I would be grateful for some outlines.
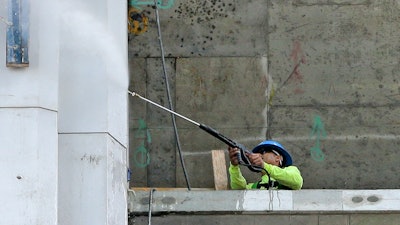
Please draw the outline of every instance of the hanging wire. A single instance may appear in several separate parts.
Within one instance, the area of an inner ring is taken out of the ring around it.
[[[153,200],[153,194],[155,190],[155,189],[152,188],[150,191],[149,196],[149,202],[148,217],[148,225],[151,225],[152,208]]]
[[[158,9],[158,1],[154,0],[155,9],[156,17],[158,32],[158,37],[160,46],[162,62],[163,72],[166,87],[167,91],[168,100],[169,104],[169,108],[173,111],[174,111],[171,99],[170,88],[166,71],[165,60],[164,51],[161,33],[160,23]],[[181,149],[181,146],[177,129],[175,117],[173,114],[171,114],[175,135],[177,146],[179,154],[180,160],[183,170],[184,175],[188,190],[191,190],[190,184],[185,165]]]

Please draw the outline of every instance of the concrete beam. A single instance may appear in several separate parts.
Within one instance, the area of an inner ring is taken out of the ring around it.
[[[326,213],[349,213],[372,212],[386,213],[393,212],[400,212],[400,190],[391,189],[383,190],[310,190],[297,191],[283,190],[238,190],[216,191],[199,190],[185,191],[180,190],[162,191],[157,190],[153,191],[136,191],[130,190],[128,194],[128,209],[129,213],[135,215],[148,214],[150,207],[152,214],[186,214],[189,212],[197,212],[206,214],[225,213],[304,213],[312,212],[313,213],[319,212]],[[150,198],[152,201],[150,205]]]

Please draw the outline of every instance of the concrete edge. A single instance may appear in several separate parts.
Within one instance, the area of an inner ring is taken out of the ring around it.
[[[226,190],[222,191],[208,190],[170,190],[166,191],[162,190],[147,191],[139,190],[129,190],[128,195],[128,212],[132,214],[142,214],[150,212],[164,214],[166,213],[185,214],[192,212],[203,213],[237,213],[241,214],[254,213],[314,213],[320,212],[327,213],[362,213],[377,212],[381,213],[400,212],[400,190],[396,189],[362,190],[339,190],[312,189],[308,190],[291,191],[289,190]],[[149,202],[151,196],[152,200],[151,206]]]

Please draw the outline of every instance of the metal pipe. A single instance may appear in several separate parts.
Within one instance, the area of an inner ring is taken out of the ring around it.
[[[152,188],[150,191],[149,196],[149,202],[148,217],[148,225],[151,225],[152,209],[153,199],[153,194],[155,190],[155,189]]]
[[[137,97],[147,102],[165,110],[183,119],[196,125],[196,126],[200,126],[200,123],[197,122],[182,115],[177,113],[176,112],[169,109],[154,102],[148,99],[143,97],[135,92],[129,91],[128,89],[128,93],[135,97]]]
[[[260,172],[264,170],[266,170],[265,169],[259,166],[251,164],[249,158],[245,155],[247,154],[251,154],[251,153],[246,147],[241,144],[234,141],[223,135],[216,130],[204,124],[202,124],[188,118],[173,111],[147,99],[134,92],[132,92],[128,90],[128,93],[156,106],[165,110],[179,117],[196,125],[200,128],[213,136],[217,138],[229,146],[235,148],[239,148],[240,152],[239,150],[238,156],[239,164],[247,166],[251,171],[256,172]]]

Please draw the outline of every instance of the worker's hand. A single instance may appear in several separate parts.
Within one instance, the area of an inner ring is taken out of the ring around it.
[[[262,167],[264,167],[264,163],[265,163],[263,159],[261,154],[257,153],[249,153],[248,155],[247,153],[247,157],[249,158],[251,164],[254,165]]]
[[[237,158],[239,151],[239,149],[237,148],[233,148],[229,146],[228,149],[229,153],[230,161],[232,165],[237,166],[239,164],[238,160],[238,156]]]

